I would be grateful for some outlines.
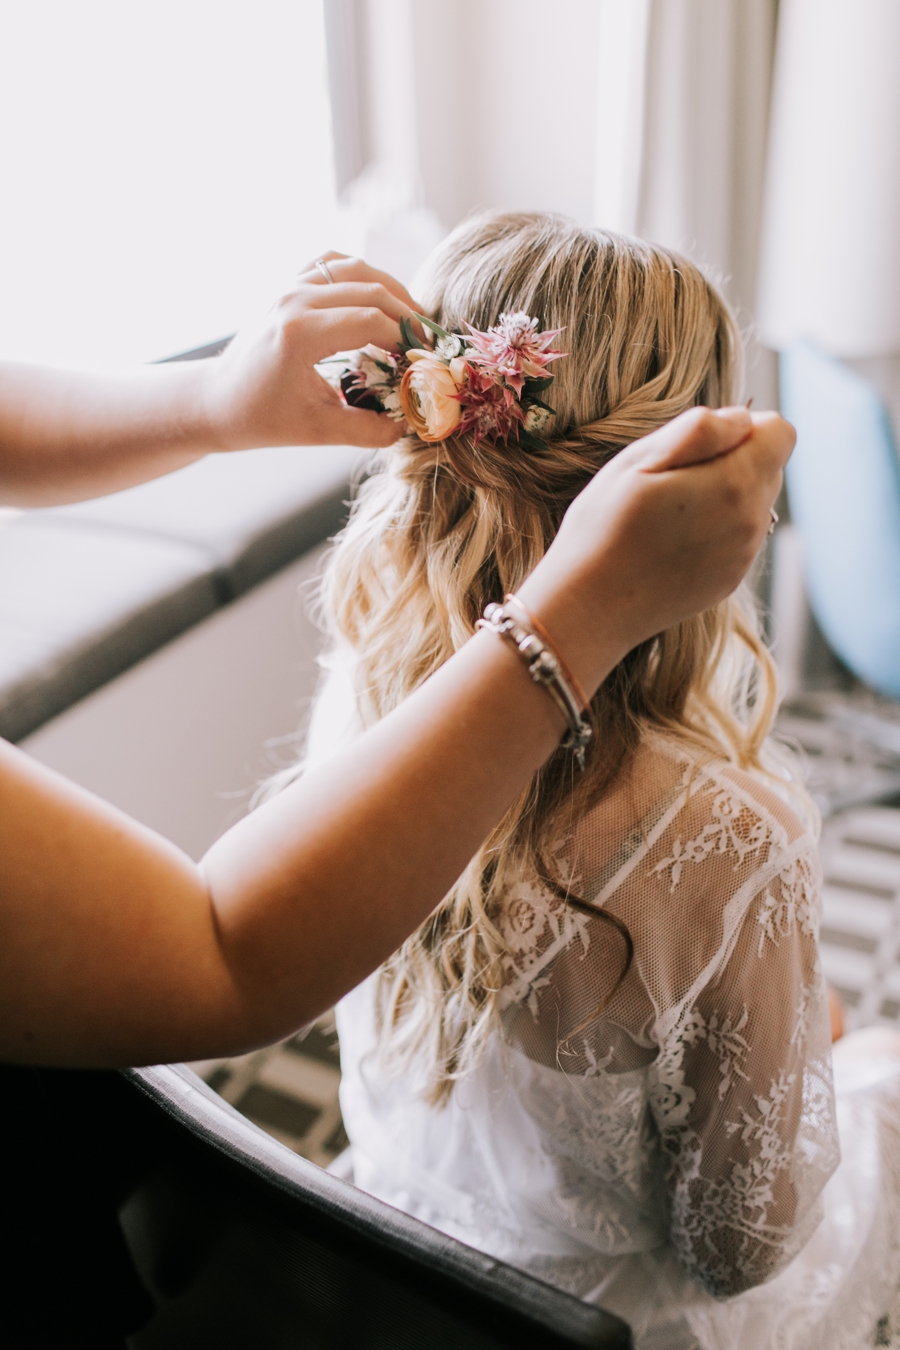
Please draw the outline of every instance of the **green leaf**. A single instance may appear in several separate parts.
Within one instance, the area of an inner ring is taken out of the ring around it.
[[[409,320],[404,315],[400,320],[399,325],[401,333],[401,349],[404,353],[412,348],[418,348],[419,342],[412,328]]]
[[[519,441],[525,448],[537,451],[546,451],[548,448],[547,442],[528,431],[523,427],[519,427]]]
[[[523,406],[536,406],[541,408],[551,414],[555,414],[555,409],[538,397],[533,395],[525,394],[522,401]]]
[[[523,390],[523,394],[529,396],[533,394],[539,394],[551,386],[554,380],[554,375],[542,377],[534,377],[528,378],[525,382]]]
[[[419,314],[414,315],[421,323],[435,334],[438,338],[448,338],[456,336],[448,332],[428,318]]]

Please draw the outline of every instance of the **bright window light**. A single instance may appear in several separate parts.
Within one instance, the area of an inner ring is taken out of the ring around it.
[[[322,0],[32,0],[3,6],[0,21],[0,357],[84,366],[117,366],[154,359],[209,342],[234,330],[246,316],[273,300],[281,286],[336,238],[336,221]]]

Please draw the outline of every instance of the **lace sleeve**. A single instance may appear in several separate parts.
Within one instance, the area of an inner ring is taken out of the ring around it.
[[[819,869],[812,842],[804,835],[748,907],[721,968],[665,1036],[652,1071],[651,1104],[666,1155],[672,1241],[684,1265],[704,1288],[717,1297],[732,1295],[766,1281],[797,1253],[819,1221],[818,1195],[839,1160],[832,1088],[830,1038],[826,989],[817,954]]]

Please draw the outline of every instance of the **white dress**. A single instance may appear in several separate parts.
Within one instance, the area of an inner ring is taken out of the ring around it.
[[[826,992],[817,950],[821,879],[814,841],[785,803],[762,783],[724,763],[702,765],[679,742],[648,734],[631,771],[587,816],[560,856],[578,893],[625,922],[635,943],[632,968],[606,1009],[594,1015],[621,969],[623,945],[613,928],[529,884],[510,897],[500,924],[509,945],[500,1028],[487,1051],[445,1106],[428,1106],[415,1075],[389,1076],[379,1069],[374,1021],[375,973],[337,1007],[342,1069],[341,1102],[357,1185],[448,1234],[625,1317],[641,1350],[845,1350],[900,1345],[900,1070],[895,1058],[838,1064],[834,1089]],[[308,753],[317,762],[357,731],[350,677],[335,668],[314,712]]]

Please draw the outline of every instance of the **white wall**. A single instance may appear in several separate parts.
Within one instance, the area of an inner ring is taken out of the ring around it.
[[[131,814],[199,858],[219,834],[245,812],[252,787],[269,773],[293,759],[292,735],[304,718],[316,683],[319,634],[308,617],[300,588],[313,577],[322,557],[318,549],[59,716],[21,744],[26,752]]]

